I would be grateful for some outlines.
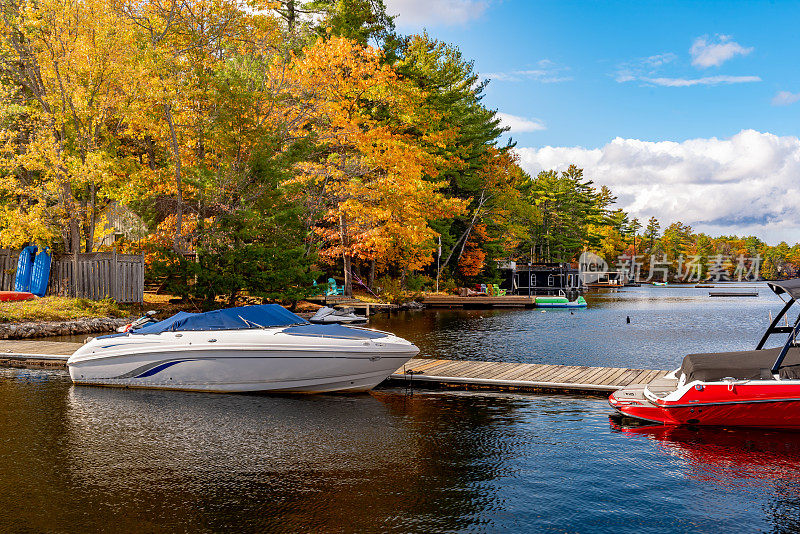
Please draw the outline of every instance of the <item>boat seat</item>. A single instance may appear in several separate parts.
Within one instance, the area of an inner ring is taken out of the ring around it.
[[[754,351],[742,351],[722,353],[698,354],[687,355],[683,361],[680,370],[686,377],[686,383],[696,380],[705,381],[719,381],[725,378],[730,377],[740,380],[770,379],[771,375],[769,371],[777,359],[782,349],[777,348]],[[800,378],[800,348],[794,347],[788,351],[778,375],[782,378]]]

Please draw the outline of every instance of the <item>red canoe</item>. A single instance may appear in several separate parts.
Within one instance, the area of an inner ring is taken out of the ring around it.
[[[0,291],[0,302],[20,301],[31,300],[36,296],[29,292],[5,291]]]

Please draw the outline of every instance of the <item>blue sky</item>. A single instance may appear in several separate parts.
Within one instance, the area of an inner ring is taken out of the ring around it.
[[[640,218],[654,215],[668,223],[678,219],[710,232],[753,233],[771,241],[783,239],[800,242],[800,189],[800,142],[797,138],[800,121],[800,62],[795,58],[800,50],[800,2],[597,2],[518,0],[385,0],[390,12],[398,13],[397,25],[404,34],[427,30],[432,36],[458,46],[480,74],[492,79],[484,103],[502,113],[520,150],[521,165],[531,172],[579,162],[596,182],[609,184],[620,196],[620,204]],[[798,192],[797,200],[775,203],[773,197],[789,189]]]
[[[600,2],[503,0],[492,2],[470,2],[475,19],[449,21],[443,16],[425,23],[405,24],[402,10],[397,22],[402,30],[414,32],[424,27],[435,37],[458,46],[467,58],[474,58],[476,71],[493,79],[487,92],[486,104],[507,114],[541,120],[547,130],[514,134],[521,145],[578,145],[596,148],[619,136],[652,140],[681,140],[694,137],[726,137],[748,128],[784,135],[796,135],[800,106],[772,106],[771,101],[779,91],[800,92],[800,63],[795,59],[800,47],[800,2]],[[617,82],[618,72],[626,67],[646,68],[646,58],[665,56],[669,61],[653,69],[655,77],[693,79],[718,76],[757,77],[762,81],[680,87],[664,87],[641,81]],[[710,43],[718,42],[721,34],[750,52],[736,55],[716,66],[693,66],[690,50],[694,42],[705,35]],[[514,72],[551,70],[553,77],[515,75],[519,81],[504,81],[498,74],[512,76]]]

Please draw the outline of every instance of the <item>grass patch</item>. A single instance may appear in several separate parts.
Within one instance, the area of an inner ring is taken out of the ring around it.
[[[141,305],[131,306],[121,305],[110,299],[97,301],[60,297],[45,297],[28,301],[0,303],[0,323],[32,322],[43,321],[62,321],[83,318],[108,317],[128,317],[136,314],[140,311]]]

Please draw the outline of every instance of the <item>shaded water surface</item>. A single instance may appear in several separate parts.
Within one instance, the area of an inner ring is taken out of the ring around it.
[[[151,391],[73,387],[63,373],[2,370],[0,378],[0,527],[4,531],[151,531],[456,532],[648,532],[792,530],[800,516],[800,434],[618,428],[608,420],[610,411],[603,399],[560,397],[417,392],[410,396],[401,390],[381,390],[369,395],[289,397],[217,395]]]

